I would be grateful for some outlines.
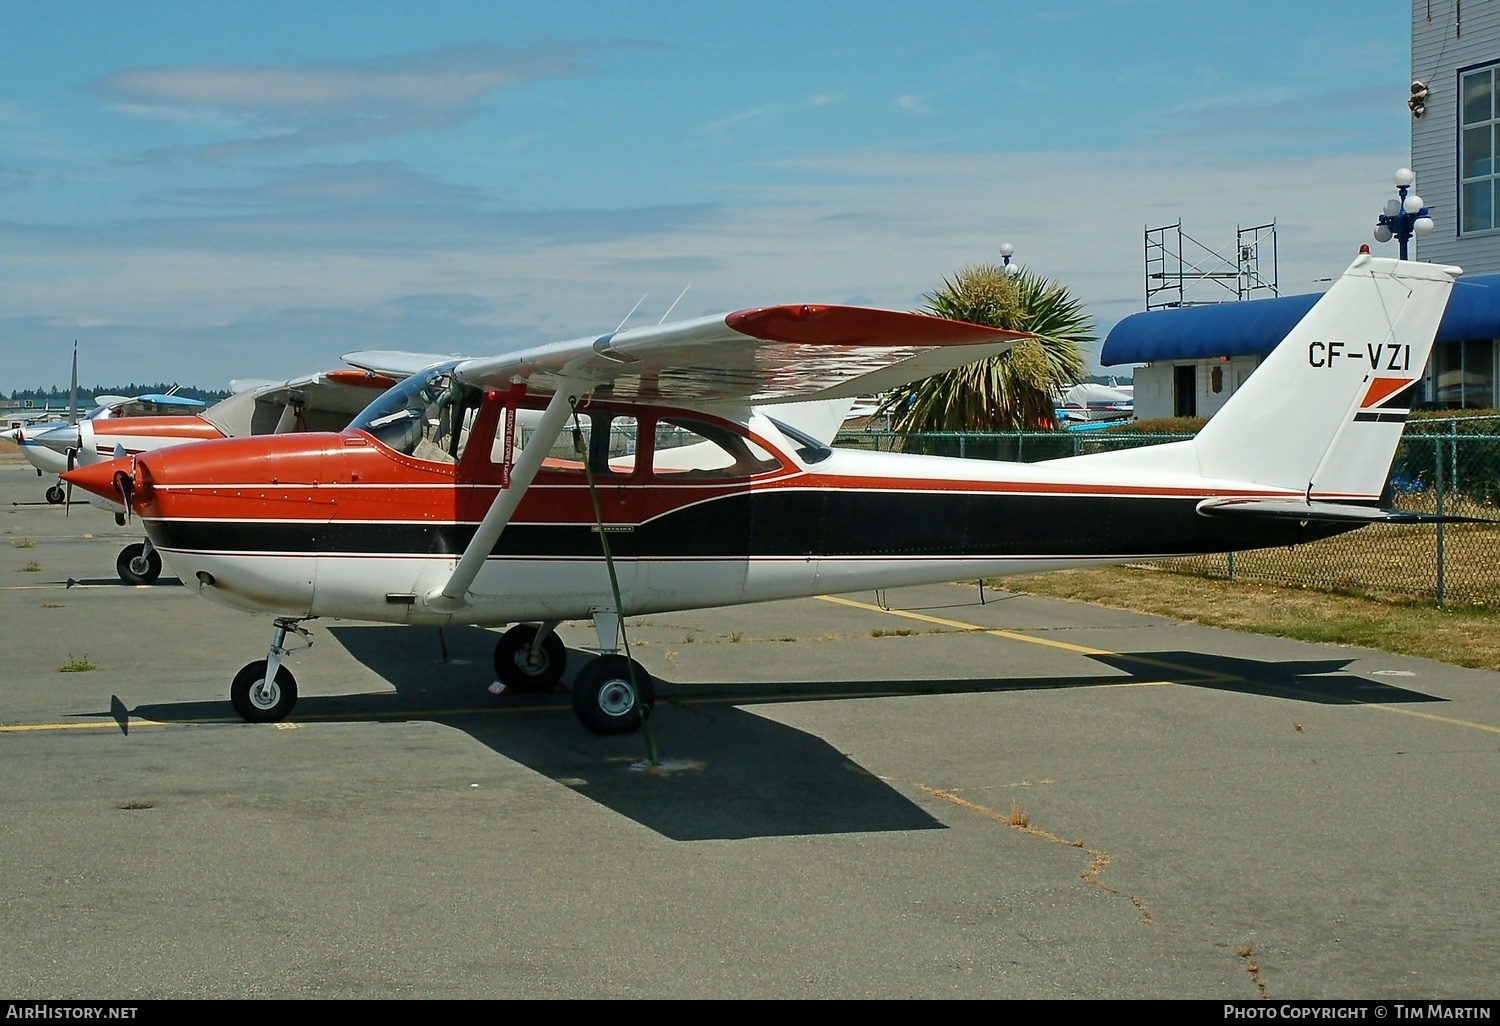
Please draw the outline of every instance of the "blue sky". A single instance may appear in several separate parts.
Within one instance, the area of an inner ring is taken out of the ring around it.
[[[1409,4],[1390,2],[936,4],[702,3],[2,3],[0,29],[0,391],[64,382],[75,337],[86,381],[167,380],[221,388],[232,377],[280,377],[335,366],[340,353],[366,347],[481,354],[612,329],[645,293],[637,321],[656,321],[688,285],[675,317],[792,301],[849,302],[908,309],[961,266],[995,260],[1000,242],[1012,242],[1022,263],[1074,287],[1102,330],[1142,306],[1142,228],[1181,219],[1193,236],[1227,248],[1237,226],[1277,219],[1283,291],[1307,291],[1342,268],[1368,232],[1409,149]]]

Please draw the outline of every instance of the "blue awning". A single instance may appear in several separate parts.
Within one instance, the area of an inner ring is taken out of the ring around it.
[[[1136,313],[1119,322],[1108,334],[1101,353],[1102,365],[1145,363],[1162,360],[1191,360],[1268,354],[1319,299],[1321,292],[1271,299],[1178,308]],[[1500,337],[1500,273],[1462,278],[1455,285],[1435,340],[1440,343]]]

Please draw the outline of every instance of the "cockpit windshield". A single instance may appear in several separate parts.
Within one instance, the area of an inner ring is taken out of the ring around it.
[[[437,462],[456,463],[464,449],[482,396],[479,389],[461,384],[453,375],[455,362],[434,366],[409,377],[384,393],[351,422],[350,427],[364,430],[392,449],[416,458]]]

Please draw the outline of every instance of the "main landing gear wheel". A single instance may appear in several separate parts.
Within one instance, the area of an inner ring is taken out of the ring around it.
[[[162,565],[161,557],[154,548],[147,552],[143,543],[135,543],[125,547],[118,556],[116,566],[118,575],[124,583],[131,585],[149,585],[156,581],[161,573]]]
[[[572,703],[576,716],[589,731],[602,735],[624,734],[639,730],[644,720],[643,711],[649,713],[655,701],[654,681],[643,667],[622,655],[604,655],[596,658],[584,666],[572,687]],[[631,689],[630,669],[633,664],[638,697]]]
[[[504,633],[497,644],[494,653],[494,665],[497,677],[509,689],[521,693],[538,693],[552,690],[560,682],[566,663],[566,648],[555,632],[549,631],[533,658],[532,646],[539,628],[529,624],[518,624]]]
[[[234,678],[230,691],[231,702],[236,712],[249,723],[266,723],[280,721],[290,713],[297,699],[297,689],[294,675],[284,666],[279,667],[272,682],[266,682],[267,659],[247,664]]]
[[[63,487],[59,484],[55,484],[47,489],[45,493],[46,501],[50,504],[64,504],[66,497]]]

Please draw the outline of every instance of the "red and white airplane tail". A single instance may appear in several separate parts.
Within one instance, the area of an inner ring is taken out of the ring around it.
[[[1459,267],[1360,255],[1192,441],[1082,457],[1067,462],[1159,475],[1165,473],[1284,489],[1301,495],[1308,503],[1370,503],[1379,499]]]

